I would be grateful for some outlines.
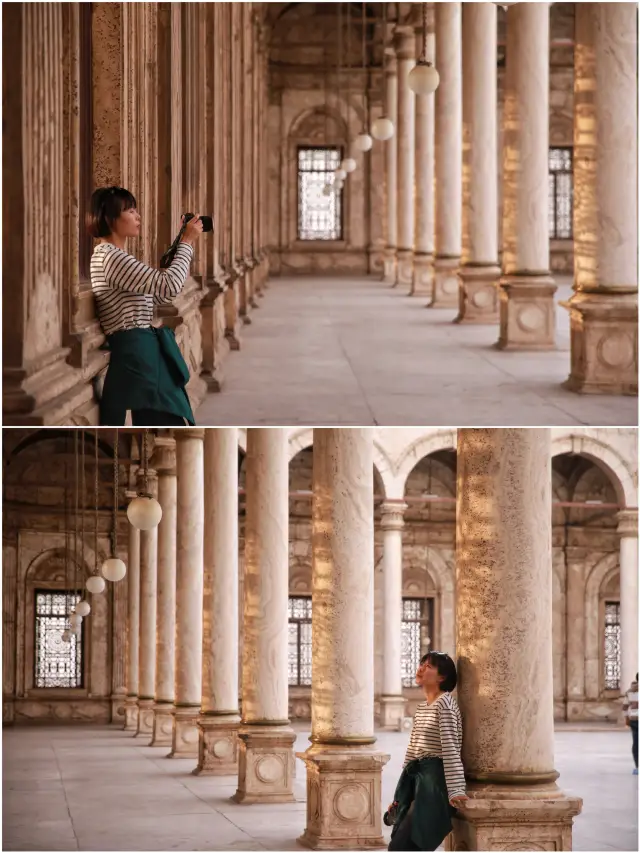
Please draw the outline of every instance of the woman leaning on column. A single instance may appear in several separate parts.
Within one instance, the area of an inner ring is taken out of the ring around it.
[[[98,315],[111,355],[100,403],[100,424],[115,426],[124,425],[127,411],[131,410],[133,426],[175,426],[195,423],[186,388],[190,373],[178,347],[173,330],[167,327],[156,327],[152,324],[154,307],[172,302],[183,289],[193,256],[193,244],[204,228],[198,214],[185,224],[171,262],[166,269],[154,269],[139,261],[125,250],[126,237],[137,237],[140,232],[140,217],[134,196],[124,188],[113,186],[97,189],[92,196],[88,231],[98,241],[91,258],[90,275]]]

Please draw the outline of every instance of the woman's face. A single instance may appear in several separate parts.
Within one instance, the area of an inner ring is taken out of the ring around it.
[[[416,681],[418,685],[430,687],[439,687],[443,677],[438,672],[435,666],[428,659],[419,665],[416,675]]]
[[[113,223],[112,232],[121,238],[132,237],[137,237],[140,232],[140,215],[136,208],[131,208],[123,210],[117,220]]]

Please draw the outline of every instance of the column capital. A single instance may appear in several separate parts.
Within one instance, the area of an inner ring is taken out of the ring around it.
[[[404,527],[404,514],[408,507],[407,503],[383,502],[380,507],[381,513],[381,528],[384,530],[402,530]]]
[[[638,508],[622,509],[618,512],[616,517],[618,522],[617,532],[621,537],[638,538]]]
[[[138,492],[145,491],[157,498],[158,482],[158,476],[156,470],[148,467],[147,476],[147,489],[144,488],[144,471],[142,465],[138,469],[136,476],[136,481]]]
[[[154,451],[151,459],[154,469],[159,475],[166,476],[171,476],[176,474],[176,444],[174,438],[168,437],[157,437],[155,441]]]
[[[204,436],[205,432],[204,428],[194,428],[191,427],[187,428],[182,428],[174,430],[174,438],[176,442],[181,440],[194,439],[204,440]]]
[[[411,26],[397,26],[394,31],[393,44],[398,60],[415,60],[416,53],[415,40],[415,29]]]

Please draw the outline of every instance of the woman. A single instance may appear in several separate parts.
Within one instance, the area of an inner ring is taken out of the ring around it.
[[[436,850],[452,829],[451,818],[456,808],[466,800],[464,772],[461,759],[462,733],[462,720],[456,700],[451,694],[458,682],[454,661],[445,653],[432,651],[423,656],[416,674],[416,683],[422,687],[426,700],[418,705],[402,772],[389,813],[395,817],[389,850],[395,851]]]
[[[140,218],[134,196],[126,189],[114,186],[95,190],[91,199],[90,233],[98,240],[91,259],[90,274],[100,323],[105,334],[111,354],[100,405],[101,425],[124,426],[127,410],[131,410],[133,426],[175,426],[196,423],[185,387],[189,379],[189,371],[177,345],[173,330],[167,327],[156,328],[152,324],[154,306],[171,303],[180,293],[186,280],[193,255],[193,246],[202,229],[202,223],[197,215],[187,223],[173,260],[166,270],[156,270],[139,261],[125,251],[126,237],[137,237],[140,232]]]

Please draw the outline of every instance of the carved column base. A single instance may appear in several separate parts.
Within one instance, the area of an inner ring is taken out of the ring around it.
[[[384,250],[383,261],[383,281],[384,281],[390,284],[395,284],[396,280],[396,269],[397,261],[395,248],[388,248]]]
[[[384,268],[385,262],[384,249],[379,247],[369,247],[368,252],[368,273],[379,278],[384,277]]]
[[[150,746],[167,747],[172,745],[173,721],[173,705],[170,703],[154,703],[154,715],[152,735]]]
[[[397,253],[396,276],[395,285],[400,286],[404,286],[411,287],[413,278],[413,250],[398,249]]]
[[[458,271],[460,263],[460,257],[440,257],[436,256],[434,262],[434,277],[432,297],[431,302],[428,307],[433,308],[457,308],[459,303],[459,292]]]
[[[560,303],[570,311],[571,331],[571,373],[564,386],[577,393],[638,395],[638,304],[637,293],[627,294],[578,292],[566,303]]]
[[[111,704],[111,723],[120,726],[124,724],[125,713],[124,709],[126,698],[126,693],[113,693],[110,698]]]
[[[495,785],[486,787],[482,794],[471,786],[468,792],[470,798],[453,819],[453,831],[445,841],[445,850],[543,850],[572,851],[572,834],[573,818],[582,811],[582,802],[580,798],[566,797],[556,788],[555,794],[543,798],[543,792],[528,791],[535,796],[527,797],[527,791],[515,790],[516,786]]]
[[[555,350],[555,303],[554,296],[557,288],[552,277],[547,275],[532,276],[505,276],[500,280],[499,291],[500,313],[500,336],[497,345],[499,349],[528,351],[533,350]]]
[[[433,292],[434,280],[434,276],[433,255],[415,253],[413,257],[413,275],[411,284],[410,295],[424,297],[431,297]]]
[[[459,313],[455,320],[456,323],[467,324],[493,324],[499,322],[499,308],[498,285],[500,280],[501,270],[497,265],[491,265],[481,266],[462,266],[458,272],[459,282]]]
[[[172,748],[167,758],[198,758],[198,739],[199,739],[197,722],[200,711],[199,706],[183,708],[179,707],[175,708],[173,714],[172,740],[171,744]]]
[[[305,762],[307,769],[307,819],[305,832],[298,840],[299,844],[312,849],[328,850],[341,849],[378,849],[387,847],[382,831],[381,773],[390,756],[369,747],[357,747],[313,745],[308,751],[297,755]]]
[[[137,697],[127,697],[125,701],[124,710],[124,731],[137,732],[138,726],[138,715],[139,711],[138,706],[138,701]]]
[[[199,734],[198,755],[198,766],[192,771],[194,775],[238,775],[238,731],[240,723],[240,715],[217,716],[201,715],[197,722]]]
[[[406,710],[407,701],[402,695],[392,696],[383,696],[379,698],[380,704],[380,727],[387,730],[398,730],[399,721],[404,718]]]
[[[238,734],[239,746],[238,787],[233,799],[238,803],[248,804],[255,803],[271,803],[294,802],[293,785],[295,760],[293,750],[293,745],[296,739],[295,732],[288,726],[255,726],[248,725],[239,727]]]
[[[136,737],[151,737],[153,733],[154,715],[154,699],[138,699],[138,706],[139,710],[138,717],[138,724],[136,733]]]

